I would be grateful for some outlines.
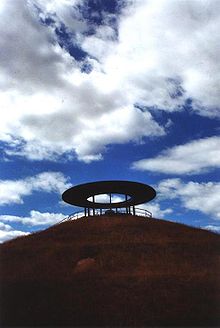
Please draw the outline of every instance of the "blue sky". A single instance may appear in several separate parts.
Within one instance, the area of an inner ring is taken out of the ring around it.
[[[0,241],[45,228],[79,209],[64,204],[61,200],[61,193],[70,186],[91,181],[106,180],[132,180],[152,185],[157,191],[156,200],[144,205],[154,216],[220,232],[220,183],[219,179],[220,155],[219,119],[220,115],[220,38],[216,31],[220,30],[220,2],[200,0],[99,1],[95,0],[22,0],[10,1],[2,0],[0,6],[1,24],[0,51],[0,96],[1,110],[0,133]]]

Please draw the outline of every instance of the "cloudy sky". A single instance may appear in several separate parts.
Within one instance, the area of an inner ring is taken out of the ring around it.
[[[70,186],[91,181],[115,179],[137,181],[154,186],[158,193],[157,198],[144,207],[153,212],[154,217],[167,219],[220,232],[220,182],[219,178],[220,158],[220,60],[220,1],[216,0],[17,0],[1,0],[0,5],[0,105],[1,114],[0,127],[0,241],[48,227],[78,209],[64,204],[61,200],[61,193]]]

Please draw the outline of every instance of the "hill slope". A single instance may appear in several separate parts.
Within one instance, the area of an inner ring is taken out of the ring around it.
[[[219,255],[220,236],[210,232],[166,221],[132,216],[122,216],[108,217],[83,218],[73,221],[66,222],[41,232],[7,242],[1,245],[1,315],[2,325],[31,326],[78,326],[82,325],[91,326],[213,326],[220,324],[220,316],[217,311],[220,303]]]

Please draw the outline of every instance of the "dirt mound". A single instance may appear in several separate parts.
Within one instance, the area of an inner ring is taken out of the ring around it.
[[[220,236],[214,233],[167,221],[124,215],[126,216],[81,218],[74,221],[65,222],[44,231],[10,241],[1,245],[1,326],[11,325],[20,326],[155,326],[216,326],[220,324],[220,317],[218,309],[220,302],[219,256]]]

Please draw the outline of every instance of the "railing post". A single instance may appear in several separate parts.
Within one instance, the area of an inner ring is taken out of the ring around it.
[[[135,210],[135,206],[133,206],[133,215],[136,215]]]
[[[128,198],[127,193],[125,196],[125,200],[127,203]],[[126,207],[126,214],[128,214],[128,207]]]
[[[87,214],[87,210],[85,206],[84,211],[84,215],[86,218]]]
[[[109,197],[110,201],[110,209],[112,209],[112,194],[110,193],[109,195],[110,199]]]
[[[94,205],[95,202],[95,196],[93,194],[92,199]],[[93,206],[93,216],[95,216],[95,208]]]

